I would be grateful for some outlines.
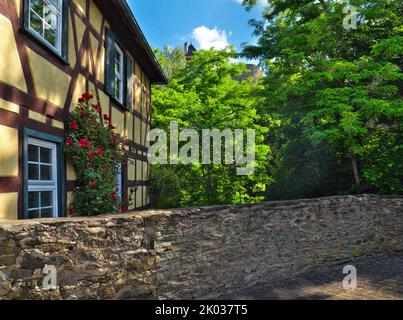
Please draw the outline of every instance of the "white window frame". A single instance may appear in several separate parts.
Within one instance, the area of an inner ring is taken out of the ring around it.
[[[116,177],[116,182],[115,186],[118,191],[118,192],[115,193],[121,198],[122,198],[124,193],[123,186],[123,175],[122,166],[120,163],[118,166],[118,173]]]
[[[53,195],[52,203],[52,207],[41,207],[41,199],[39,199],[39,208],[27,208],[27,215],[31,211],[38,210],[54,208],[53,209],[52,217],[56,218],[58,215],[58,173],[57,166],[58,168],[57,149],[57,144],[34,138],[29,137],[27,140],[28,146],[31,145],[46,148],[52,150],[52,180],[48,181],[42,180],[28,180],[28,192],[42,192],[51,191]],[[27,164],[38,164],[40,168],[40,162],[35,162],[29,161],[29,157],[27,154],[26,160]]]
[[[31,13],[33,12],[31,2],[32,4],[32,0],[28,0],[29,4],[28,23],[28,27],[29,31],[33,33],[42,41],[49,46],[58,53],[61,54],[62,46],[62,30],[63,8],[63,0],[57,0],[57,6],[50,0],[43,0],[46,5],[50,7],[54,14],[56,14],[58,20],[57,24],[56,37],[57,35],[56,43],[56,47],[45,39],[44,34],[44,29],[42,30],[43,34],[40,34],[35,30],[31,27]],[[43,29],[46,25],[50,27],[48,23],[43,19],[45,18],[40,16],[34,12],[43,22]]]
[[[115,74],[115,83],[116,85],[116,80],[118,80],[119,88],[119,96],[116,95],[116,87],[115,90],[115,98],[121,103],[123,103],[123,98],[124,78],[124,55],[123,51],[116,42],[115,44],[116,51],[116,55],[118,54],[120,55],[119,64],[119,70],[117,70],[116,65],[117,59],[115,57],[115,66],[114,70]]]

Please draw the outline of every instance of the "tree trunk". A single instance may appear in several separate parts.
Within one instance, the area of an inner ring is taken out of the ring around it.
[[[353,170],[354,176],[354,180],[357,185],[360,185],[361,183],[360,177],[358,169],[356,153],[351,156]]]

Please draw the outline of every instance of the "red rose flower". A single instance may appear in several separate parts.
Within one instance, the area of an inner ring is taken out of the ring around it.
[[[86,112],[82,112],[81,115],[81,117],[86,118],[88,117],[88,114]]]
[[[98,147],[98,151],[97,154],[98,156],[102,155],[103,151],[102,147]]]
[[[82,97],[84,99],[88,101],[89,100],[93,99],[93,95],[91,95],[91,94],[87,92],[83,94]]]
[[[82,149],[83,149],[87,148],[90,142],[88,139],[81,139],[79,140],[79,144],[80,144]]]
[[[102,111],[100,104],[99,103],[97,104],[93,104],[91,105],[95,110],[97,113],[101,113]]]
[[[69,147],[70,147],[74,144],[73,143],[72,139],[67,139],[66,141],[66,145]]]
[[[90,184],[91,188],[96,189],[97,187],[97,183],[95,182],[91,182]]]
[[[118,207],[118,211],[121,212],[122,210],[122,206],[120,204]]]
[[[123,212],[128,212],[128,208],[126,206],[124,209],[123,207]]]
[[[112,192],[111,197],[113,201],[116,201],[117,199],[116,193],[114,192]]]
[[[94,152],[90,152],[89,155],[90,158],[93,159],[95,158],[95,156]]]
[[[95,125],[96,122],[92,119],[89,119],[88,122],[89,124],[94,125]]]
[[[79,129],[78,124],[79,123],[75,120],[73,120],[72,122],[71,120],[70,127],[72,130],[76,130]]]
[[[116,127],[110,123],[109,126],[110,129],[112,130],[116,129]]]
[[[85,99],[81,97],[81,98],[78,99],[79,104],[80,103],[84,103],[85,101]]]

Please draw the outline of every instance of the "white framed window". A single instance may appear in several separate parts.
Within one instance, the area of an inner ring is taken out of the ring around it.
[[[61,53],[62,33],[63,0],[29,0],[28,26],[29,30],[53,49],[60,54]]]
[[[119,102],[123,103],[123,99],[124,71],[124,54],[121,48],[116,44],[115,45],[116,50],[115,69],[115,97]]]
[[[58,217],[58,198],[57,151],[57,144],[29,137],[27,143],[28,144],[26,161],[27,175],[28,187],[27,185],[28,196],[27,217],[30,219]]]

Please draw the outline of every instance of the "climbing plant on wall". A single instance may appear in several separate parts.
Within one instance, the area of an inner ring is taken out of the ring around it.
[[[71,215],[78,216],[91,216],[127,210],[124,199],[118,196],[120,190],[116,189],[116,178],[119,172],[121,166],[126,160],[126,151],[124,147],[124,140],[122,136],[115,132],[111,117],[107,115],[102,115],[102,109],[100,105],[92,102],[93,96],[88,93],[84,93],[78,102],[77,106],[71,114],[68,124],[65,149],[66,158],[73,166],[77,174],[77,186],[74,192],[72,202],[68,210]]]

